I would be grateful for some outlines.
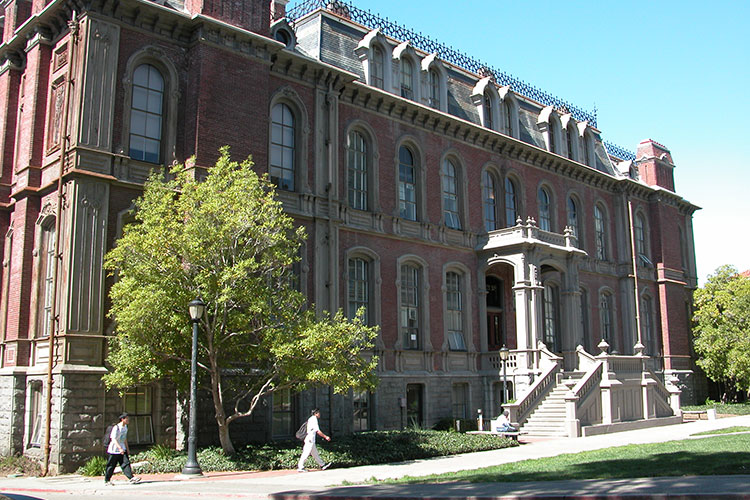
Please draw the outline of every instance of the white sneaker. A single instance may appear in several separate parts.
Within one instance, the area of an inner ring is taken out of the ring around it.
[[[303,469],[297,469],[297,472],[301,473],[308,472],[307,469],[301,468]]]
[[[111,481],[105,481],[105,486],[114,486],[114,483]]]
[[[132,477],[129,481],[130,483],[135,484],[142,482],[140,477]]]
[[[331,466],[331,462],[329,462],[325,464],[321,467],[321,470],[325,470],[327,469]]]

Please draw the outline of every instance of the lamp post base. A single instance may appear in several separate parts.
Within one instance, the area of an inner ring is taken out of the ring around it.
[[[200,477],[203,475],[200,467],[198,463],[192,463],[194,464],[187,463],[183,468],[180,475],[186,477]]]

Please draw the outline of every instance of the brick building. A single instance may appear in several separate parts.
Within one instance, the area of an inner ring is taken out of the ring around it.
[[[113,246],[149,171],[195,155],[197,168],[211,166],[221,145],[230,144],[234,158],[252,155],[260,171],[270,171],[286,209],[308,230],[299,281],[318,311],[367,307],[368,322],[382,327],[376,346],[381,383],[375,392],[333,398],[326,389],[275,396],[255,418],[232,428],[236,441],[289,437],[310,406],[322,406],[332,432],[398,428],[412,422],[428,427],[441,420],[494,415],[507,396],[514,421],[542,434],[533,414],[549,395],[563,390],[567,412],[550,425],[552,434],[580,435],[601,426],[673,416],[675,393],[692,399],[696,387],[688,321],[696,276],[691,219],[696,207],[675,193],[671,153],[652,139],[640,143],[635,154],[603,142],[595,116],[438,43],[342,2],[307,1],[287,12],[285,0],[129,0],[80,3],[76,0],[5,0],[0,51],[0,226],[2,261],[0,300],[0,452],[40,455],[49,437],[52,464],[69,470],[100,450],[94,443],[107,423],[124,408],[133,414],[132,442],[180,444],[182,424],[180,400],[168,383],[129,390],[123,398],[103,388],[106,337],[113,329],[106,316],[108,281],[102,270],[103,255]],[[210,415],[206,414],[201,443],[212,439]],[[506,363],[498,359],[501,346],[511,349]],[[56,346],[50,363],[49,338]]]

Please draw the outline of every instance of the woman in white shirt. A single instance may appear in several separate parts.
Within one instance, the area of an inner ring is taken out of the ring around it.
[[[129,447],[127,441],[127,437],[129,418],[128,413],[123,413],[119,418],[119,423],[113,426],[109,438],[109,443],[107,451],[108,455],[108,459],[105,471],[105,485],[112,485],[111,478],[117,465],[120,465],[122,471],[128,478],[131,483],[139,483],[141,478],[133,476],[129,457]]]

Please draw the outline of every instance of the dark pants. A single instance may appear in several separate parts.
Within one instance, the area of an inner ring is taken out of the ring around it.
[[[105,482],[110,481],[116,466],[120,464],[123,474],[130,479],[133,477],[129,456],[126,452],[125,454],[109,454],[105,471]]]

